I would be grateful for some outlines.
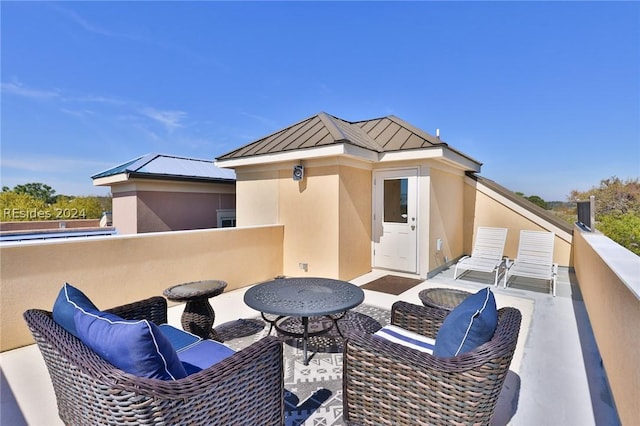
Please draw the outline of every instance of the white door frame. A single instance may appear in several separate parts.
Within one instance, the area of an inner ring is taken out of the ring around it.
[[[419,226],[419,170],[416,166],[411,168],[374,170],[373,174],[372,237],[372,267],[377,268],[388,269],[417,274],[419,270],[418,260],[419,234],[418,230]],[[393,221],[385,223],[384,216],[384,180],[407,178],[407,209],[406,218],[406,223]]]

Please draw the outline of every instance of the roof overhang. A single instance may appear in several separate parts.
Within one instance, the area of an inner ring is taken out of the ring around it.
[[[399,161],[412,161],[430,159],[441,160],[452,166],[466,171],[479,172],[482,164],[445,146],[410,150],[386,152],[376,152],[346,143],[339,143],[326,146],[259,155],[234,159],[216,160],[214,164],[218,167],[231,168],[295,161],[328,157],[344,156],[371,163],[383,163]]]
[[[93,186],[111,186],[111,185],[124,183],[134,179],[153,180],[184,182],[215,183],[230,184],[235,183],[235,179],[214,178],[196,177],[188,176],[172,175],[153,173],[128,172],[94,179]]]
[[[119,174],[102,177],[93,179],[93,186],[109,186],[115,184],[126,182],[128,179],[128,173],[119,173]]]
[[[214,163],[217,167],[230,168],[245,166],[260,165],[270,163],[275,163],[340,156],[347,156],[374,163],[378,161],[378,153],[348,144],[343,143],[326,146],[266,154],[227,160],[216,160]]]
[[[398,151],[389,152],[380,154],[379,162],[382,163],[398,161],[424,160],[426,159],[441,160],[452,166],[466,171],[479,172],[482,164],[468,157],[460,154],[456,151],[452,150],[445,146],[437,146],[437,147]]]

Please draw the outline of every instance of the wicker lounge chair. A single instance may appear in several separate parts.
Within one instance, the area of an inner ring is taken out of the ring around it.
[[[343,362],[344,373],[343,382],[343,416],[348,425],[391,425],[490,424],[516,345],[520,327],[521,317],[520,311],[514,308],[501,308],[498,312],[499,318],[497,328],[492,339],[474,350],[452,358],[441,358],[365,334],[353,335],[345,342]],[[434,338],[449,311],[397,301],[393,306],[391,320],[392,324]]]
[[[60,417],[65,424],[85,424],[90,425],[109,424],[128,425],[159,424],[280,425],[284,424],[284,394],[282,344],[274,337],[267,337],[240,351],[207,369],[175,381],[142,378],[123,372],[104,360],[54,321],[50,312],[36,309],[25,311],[24,317],[42,353],[53,383]],[[161,297],[153,298],[108,310],[126,319],[146,319],[158,324],[167,323],[167,301]]]

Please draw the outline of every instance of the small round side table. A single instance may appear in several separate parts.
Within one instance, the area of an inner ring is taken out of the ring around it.
[[[208,300],[209,298],[214,297],[222,293],[227,286],[226,282],[218,280],[206,280],[179,284],[166,289],[162,294],[169,300],[180,302],[187,302],[181,318],[181,323],[184,330],[205,339],[211,339],[219,341],[217,334],[212,327],[215,319],[215,313]]]
[[[423,304],[423,305],[433,307],[450,311],[460,304],[463,300],[471,294],[471,293],[465,291],[446,288],[429,288],[421,291],[418,295]]]

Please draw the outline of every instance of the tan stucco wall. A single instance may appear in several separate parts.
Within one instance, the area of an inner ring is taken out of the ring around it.
[[[449,260],[459,255],[463,249],[464,191],[464,175],[446,172],[432,167],[430,171],[430,197],[428,255],[429,262],[428,267],[430,271],[442,266]],[[436,249],[436,242],[439,237],[442,241],[442,249],[439,253]]]
[[[371,171],[342,166],[338,169],[340,173],[339,204],[339,278],[350,280],[371,270],[371,244],[372,218],[371,214],[372,200],[372,178]]]
[[[288,276],[319,276],[349,280],[371,270],[370,248],[371,241],[371,172],[326,159],[305,162],[304,177],[303,181],[293,181],[292,174],[293,162],[274,165],[236,168],[237,214],[236,218],[238,226],[276,223],[285,225],[283,272]],[[300,268],[301,263],[307,263],[307,271]]]
[[[162,294],[163,289],[178,283],[208,279],[221,279],[228,283],[227,291],[269,279],[282,274],[284,228],[280,226],[249,228],[230,228],[195,231],[183,231],[112,237],[88,240],[84,239],[0,247],[0,320],[1,328],[0,351],[34,343],[22,318],[22,313],[31,307],[51,310],[57,293],[64,282],[69,282],[84,291],[101,310],[107,308]]]
[[[112,224],[117,230],[119,234],[135,234],[138,232],[137,207],[137,197],[135,191],[129,191],[125,192],[112,194]]]
[[[548,223],[533,215],[526,216],[528,212],[517,211],[515,206],[511,205],[506,201],[477,185],[466,180],[464,195],[465,208],[463,229],[464,233],[463,252],[458,254],[471,254],[475,231],[479,226],[494,227],[500,227],[508,229],[504,255],[512,259],[516,257],[519,239],[520,230],[548,231],[555,232],[554,255],[554,262],[561,266],[573,266],[572,249],[572,235],[559,232],[551,226],[545,227]]]
[[[601,357],[607,374],[607,378],[613,394],[617,411],[622,424],[627,425],[637,424],[640,417],[640,300],[630,289],[623,279],[621,264],[628,264],[627,275],[638,283],[638,257],[631,252],[622,248],[604,236],[585,232],[575,226],[574,231],[575,257],[575,271]]]
[[[280,171],[279,200],[280,223],[285,224],[284,261],[284,274],[292,276],[317,276],[339,278],[339,234],[339,211],[338,207],[339,189],[338,166],[333,166],[307,167],[305,169],[305,178],[301,181],[292,181],[290,168]],[[299,263],[307,263],[308,268],[306,272],[299,268]]]
[[[275,224],[279,223],[279,187],[280,173],[278,169],[256,171],[246,167],[236,169],[236,222],[237,226],[249,226]]]

